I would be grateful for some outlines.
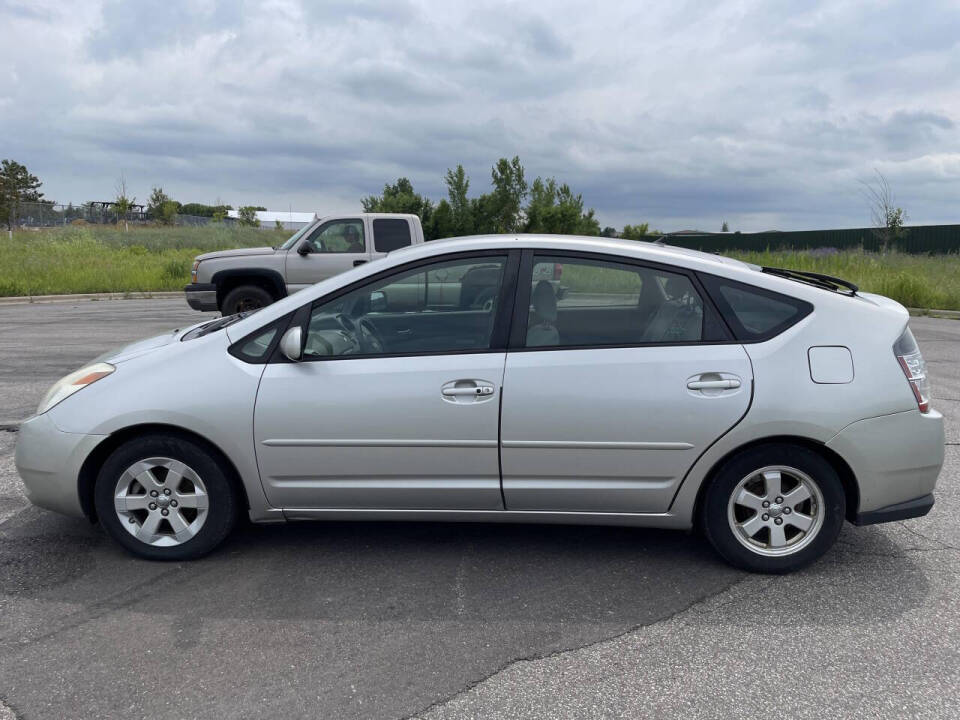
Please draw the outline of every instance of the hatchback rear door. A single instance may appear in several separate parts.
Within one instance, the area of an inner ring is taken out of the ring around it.
[[[693,274],[680,269],[637,263],[612,256],[526,252],[520,269],[518,301],[504,377],[501,424],[501,461],[505,507],[509,510],[651,513],[666,512],[684,475],[701,453],[743,418],[751,402],[752,366],[741,344],[732,341]],[[546,268],[560,279],[560,287],[542,278]]]

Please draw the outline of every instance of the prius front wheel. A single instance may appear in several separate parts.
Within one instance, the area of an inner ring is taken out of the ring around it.
[[[95,500],[98,517],[109,534],[127,550],[141,557],[157,560],[182,560],[196,558],[210,551],[224,539],[235,524],[238,512],[237,498],[229,480],[217,461],[204,447],[187,438],[163,435],[151,435],[133,439],[122,445],[111,454],[100,471],[95,489]]]

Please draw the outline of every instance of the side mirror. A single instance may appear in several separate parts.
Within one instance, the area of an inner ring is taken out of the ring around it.
[[[297,252],[300,256],[304,257],[312,253],[312,250],[308,242],[303,242],[297,247]]]
[[[388,308],[387,299],[385,293],[381,291],[374,291],[370,293],[369,302],[369,312],[386,312]]]
[[[300,362],[302,355],[302,328],[298,325],[287,330],[281,339],[279,347],[282,354],[288,359],[294,362]]]

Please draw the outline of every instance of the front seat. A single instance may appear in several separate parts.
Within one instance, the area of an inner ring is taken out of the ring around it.
[[[526,342],[527,347],[559,346],[560,340],[559,332],[554,323],[557,318],[557,300],[552,286],[548,280],[540,280],[535,287],[532,296],[533,313],[527,333]]]

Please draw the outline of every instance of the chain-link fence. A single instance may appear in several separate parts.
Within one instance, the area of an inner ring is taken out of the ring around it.
[[[141,205],[134,205],[125,215],[119,212],[113,202],[89,202],[81,204],[59,204],[40,202],[24,202],[15,209],[13,223],[14,228],[32,228],[65,226],[73,224],[116,224],[125,221],[130,224],[141,224],[150,223],[154,221],[146,207]],[[174,220],[175,224],[186,226],[202,226],[214,221],[209,217],[177,214]],[[224,224],[233,224],[237,221],[232,218],[222,218]]]
[[[98,224],[115,224],[124,220],[135,223],[148,221],[146,209],[143,205],[135,205],[125,214],[118,211],[112,202],[90,202],[79,205],[37,202],[35,203],[20,203],[19,207],[14,208],[14,227],[28,228],[33,227],[48,227],[81,223]]]

